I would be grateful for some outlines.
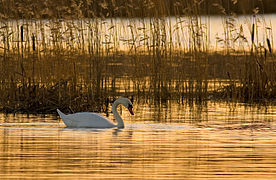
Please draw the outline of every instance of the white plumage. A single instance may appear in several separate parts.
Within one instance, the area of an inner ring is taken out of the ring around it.
[[[58,109],[57,110],[58,113],[64,123],[67,127],[80,128],[114,128],[112,127],[124,128],[124,123],[117,111],[117,107],[120,103],[121,104],[128,109],[131,114],[134,115],[133,111],[132,110],[132,104],[128,98],[119,98],[113,103],[112,107],[112,111],[116,120],[118,123],[117,125],[115,124],[105,117],[101,115],[96,113],[86,112],[82,112],[71,114],[66,115],[63,113]]]

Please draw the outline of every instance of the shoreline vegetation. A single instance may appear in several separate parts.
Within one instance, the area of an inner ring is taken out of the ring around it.
[[[229,15],[237,14],[242,15],[256,13],[257,10],[261,14],[267,14],[276,13],[276,4],[274,0],[134,0],[100,0],[102,1],[94,0],[62,0],[64,1],[48,0],[43,2],[35,0],[18,1],[16,0],[2,0],[0,3],[0,12],[1,18],[16,19],[50,19],[54,18],[58,19],[87,18],[100,18],[123,17],[129,18],[138,17],[144,18],[145,17],[153,17],[176,16],[191,14],[212,15],[223,15],[221,14]]]
[[[173,1],[145,1],[136,6],[125,1],[103,1],[99,4],[92,1],[47,1],[43,3],[31,0],[27,1],[30,5],[26,6],[24,2],[10,1],[1,1],[0,18],[0,111],[7,113],[55,113],[57,108],[65,112],[92,111],[107,112],[111,102],[118,96],[129,96],[132,100],[147,99],[160,103],[169,100],[176,100],[180,103],[188,101],[202,102],[208,100],[222,100],[238,102],[256,102],[275,103],[276,93],[276,63],[272,30],[269,24],[264,27],[260,27],[261,15],[265,13],[268,1],[253,1],[248,3],[254,7],[251,12],[252,20],[248,25],[250,34],[246,39],[244,26],[235,24],[237,11],[234,7],[243,7],[239,3],[244,1],[232,1],[227,4],[215,1],[209,6],[207,0],[200,1],[194,0],[175,0],[172,8],[168,3]],[[216,38],[217,42],[223,44],[223,49],[219,51],[209,48],[210,40],[210,23],[201,21],[204,15],[214,14],[205,8],[215,10],[223,16],[224,37]],[[128,23],[119,25],[111,20],[109,28],[103,28],[107,17],[127,17]],[[123,39],[119,35],[125,25],[129,28],[129,39]],[[173,27],[168,24],[172,22],[165,17],[173,14],[178,26]],[[139,24],[131,18],[139,16]],[[261,38],[258,32],[260,28],[264,29]],[[122,42],[126,48],[122,52],[121,47]],[[185,21],[181,18],[184,14],[187,19]]]

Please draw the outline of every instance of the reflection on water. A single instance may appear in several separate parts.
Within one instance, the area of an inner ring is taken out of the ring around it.
[[[32,116],[28,118],[23,116],[9,116],[1,115],[0,124],[0,178],[47,178],[51,179],[62,178],[132,178],[157,179],[161,178],[196,179],[215,178],[252,179],[274,179],[276,175],[275,145],[276,141],[276,117],[275,106],[261,106],[257,107],[241,104],[214,103],[209,102],[201,106],[193,104],[179,104],[172,101],[165,104],[149,104],[134,102],[136,116],[130,116],[122,110],[124,120],[127,128],[121,130],[113,129],[73,129],[65,128],[62,122],[52,116],[44,117]]]

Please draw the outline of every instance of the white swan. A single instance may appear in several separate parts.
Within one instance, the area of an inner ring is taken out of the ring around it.
[[[73,114],[64,115],[58,108],[57,111],[62,120],[65,124],[67,127],[80,128],[111,128],[113,127],[124,128],[124,123],[121,117],[118,113],[117,111],[117,107],[120,103],[121,104],[128,109],[131,114],[134,115],[132,108],[133,108],[131,101],[127,98],[119,98],[113,103],[112,107],[112,111],[117,122],[118,122],[117,125],[112,122],[105,117],[101,115],[96,113],[86,112],[81,112]]]

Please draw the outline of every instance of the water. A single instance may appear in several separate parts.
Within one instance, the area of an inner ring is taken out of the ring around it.
[[[0,178],[30,178],[34,179],[43,178],[52,179],[63,178],[74,179],[81,178],[88,179],[95,178],[146,179],[166,179],[170,178],[179,179],[204,179],[208,178],[221,179],[225,178],[234,179],[275,179],[276,173],[275,145],[276,141],[276,117],[275,106],[264,106],[211,102],[199,105],[194,103],[180,104],[173,101],[165,104],[150,104],[134,102],[135,116],[131,116],[122,107],[122,115],[125,122],[125,129],[73,129],[65,128],[62,122],[54,116],[48,116],[44,117],[36,116],[27,117],[23,115],[0,115]]]

